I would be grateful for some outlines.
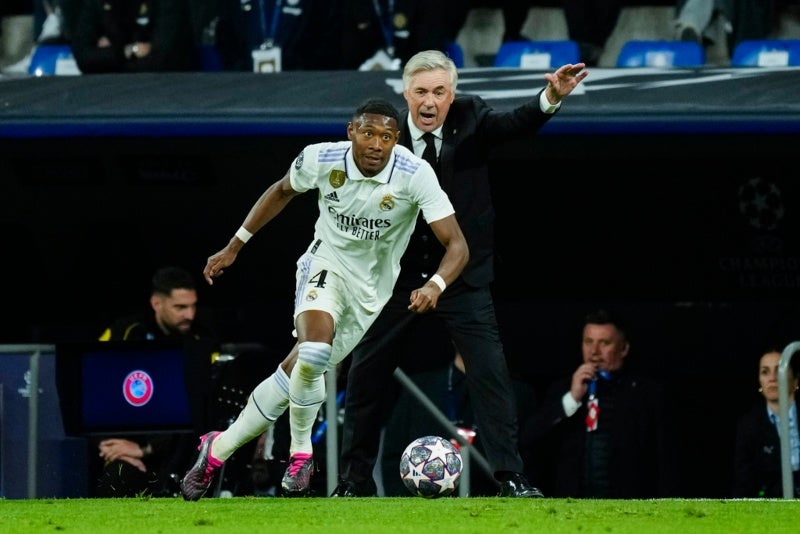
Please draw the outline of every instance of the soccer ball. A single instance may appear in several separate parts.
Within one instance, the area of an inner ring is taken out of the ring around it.
[[[412,495],[428,498],[436,498],[448,495],[454,492],[457,487],[462,469],[462,458],[460,453],[449,440],[437,436],[424,436],[410,442],[402,454],[400,462],[400,474],[402,482]]]

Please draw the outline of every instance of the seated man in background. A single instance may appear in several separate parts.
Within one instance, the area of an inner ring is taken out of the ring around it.
[[[178,481],[180,475],[192,464],[194,453],[194,437],[189,434],[159,434],[109,438],[100,441],[98,448],[102,466],[96,469],[97,486],[95,496],[102,497],[120,497],[147,494],[155,496],[173,496],[179,494]],[[99,341],[179,339],[213,340],[217,337],[210,328],[201,325],[195,321],[198,299],[195,281],[189,272],[180,267],[168,266],[157,270],[153,277],[149,309],[117,319],[100,335]]]
[[[631,365],[629,353],[631,348],[626,328],[620,318],[604,310],[596,310],[585,317],[582,338],[582,362],[572,375],[556,382],[549,387],[541,407],[527,423],[521,435],[523,447],[547,447],[545,453],[537,455],[549,463],[539,468],[553,471],[553,489],[548,493],[555,497],[596,498],[651,498],[674,497],[677,493],[677,462],[672,421],[668,411],[663,384]]]

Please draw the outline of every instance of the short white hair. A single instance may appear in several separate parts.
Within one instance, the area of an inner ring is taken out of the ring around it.
[[[451,88],[454,93],[457,87],[458,77],[457,68],[454,62],[444,53],[438,50],[426,50],[417,53],[408,60],[403,70],[403,80],[404,90],[408,89],[410,85],[412,77],[418,73],[424,71],[430,71],[440,69],[447,71],[450,76]]]

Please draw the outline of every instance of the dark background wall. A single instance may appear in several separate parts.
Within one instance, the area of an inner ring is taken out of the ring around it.
[[[494,290],[509,362],[514,375],[542,392],[549,381],[573,371],[580,359],[580,328],[583,315],[596,306],[615,305],[628,313],[634,342],[632,357],[664,378],[682,422],[680,439],[685,496],[725,497],[730,487],[734,419],[756,398],[758,357],[762,346],[778,335],[783,342],[800,338],[797,325],[799,186],[784,160],[795,144],[789,135],[548,135],[507,144],[495,154],[491,169],[497,213],[498,277]],[[304,144],[324,139],[318,136],[209,136],[205,137],[4,139],[0,151],[0,278],[6,319],[0,325],[0,343],[45,342],[96,336],[111,319],[147,301],[149,275],[159,264],[181,263],[200,277],[206,258],[226,243],[260,193],[283,173]],[[228,341],[258,341],[282,349],[290,344],[295,259],[307,245],[316,215],[315,197],[303,194],[249,243],[234,266],[212,287],[200,287],[201,306]]]

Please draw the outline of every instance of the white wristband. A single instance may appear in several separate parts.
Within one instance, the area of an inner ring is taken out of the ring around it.
[[[235,236],[239,239],[244,243],[247,243],[249,239],[253,236],[253,233],[249,232],[247,229],[242,226],[236,231]]]
[[[439,287],[442,292],[446,289],[447,286],[445,282],[441,276],[437,274],[435,274],[430,277],[429,281],[431,281],[435,283]]]

